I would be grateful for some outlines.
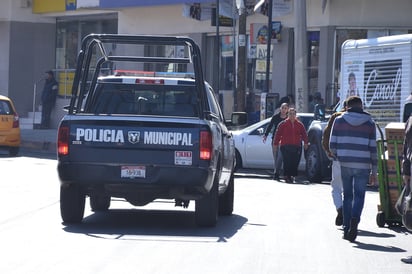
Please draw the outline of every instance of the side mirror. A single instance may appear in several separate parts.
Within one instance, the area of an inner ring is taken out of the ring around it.
[[[238,127],[239,126],[243,126],[247,125],[248,121],[248,116],[246,112],[233,112],[231,116],[231,122],[232,126],[234,126]]]

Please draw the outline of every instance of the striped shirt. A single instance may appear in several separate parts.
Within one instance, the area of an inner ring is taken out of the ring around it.
[[[356,169],[370,169],[374,175],[377,171],[377,159],[376,136],[376,126],[370,115],[360,109],[349,109],[347,112],[336,118],[333,124],[330,138],[329,147],[335,158],[340,162],[341,166]]]

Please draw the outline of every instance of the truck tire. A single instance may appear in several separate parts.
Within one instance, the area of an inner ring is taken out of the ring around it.
[[[61,215],[63,222],[68,223],[78,223],[82,221],[84,214],[85,204],[85,200],[86,196],[82,191],[80,186],[73,184],[69,185],[62,185],[60,188],[60,207]]]
[[[195,220],[197,225],[203,227],[212,227],[216,225],[218,218],[218,205],[219,197],[218,193],[219,173],[217,169],[213,185],[209,193],[205,195],[200,199],[195,201]]]
[[[220,196],[219,197],[219,215],[227,216],[231,215],[233,211],[234,197],[234,175],[232,172],[226,191]]]
[[[96,195],[90,195],[90,204],[91,210],[95,212],[98,211],[106,211],[109,209],[111,201],[111,197],[107,195],[98,195],[94,194]]]
[[[306,153],[306,173],[307,179],[311,182],[316,183],[320,183],[322,179],[321,172],[321,157],[319,149],[317,145],[313,144],[311,144],[308,148],[307,152]]]

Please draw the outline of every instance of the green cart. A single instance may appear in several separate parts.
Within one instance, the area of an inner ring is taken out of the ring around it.
[[[384,140],[383,133],[379,126],[377,126],[381,135],[381,139],[377,141],[378,167],[378,177],[379,187],[380,205],[378,205],[378,212],[376,218],[377,226],[384,227],[386,223],[389,226],[398,226],[402,225],[401,217],[397,212],[395,208],[395,204],[402,188],[401,159],[402,151],[400,147],[403,145],[403,141],[399,140]]]

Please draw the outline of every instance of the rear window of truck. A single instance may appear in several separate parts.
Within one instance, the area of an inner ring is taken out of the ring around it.
[[[97,115],[102,114],[144,115],[176,116],[193,117],[198,117],[198,106],[195,93],[195,87],[191,85],[152,85],[113,83],[99,83],[97,86],[92,98],[88,98],[84,110],[87,113],[92,113]]]

